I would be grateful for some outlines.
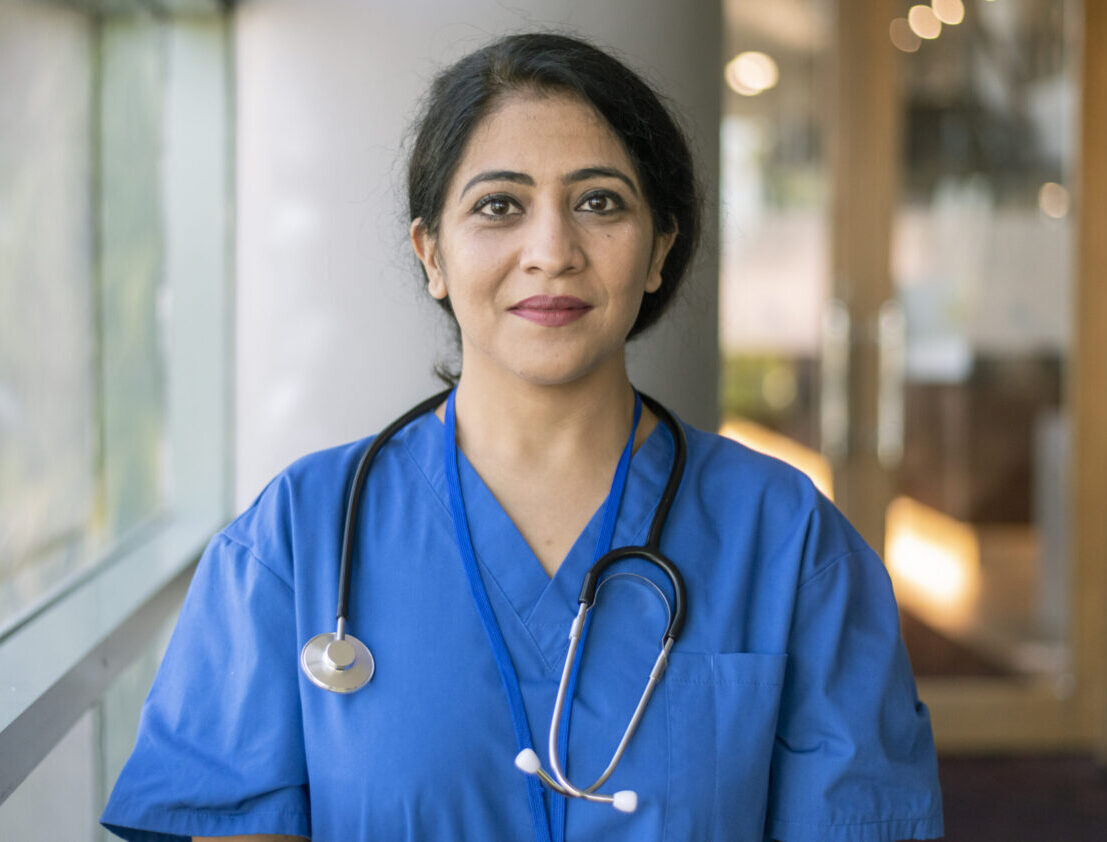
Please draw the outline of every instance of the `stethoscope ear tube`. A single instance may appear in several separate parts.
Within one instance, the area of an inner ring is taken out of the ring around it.
[[[377,436],[363,454],[357,466],[348,497],[348,501],[343,533],[336,614],[336,619],[342,621],[347,617],[351,572],[351,560],[357,512],[365,479],[371,464],[377,453],[394,434],[416,418],[434,409],[446,400],[452,389],[447,389],[423,401],[395,420]]]
[[[665,425],[673,437],[674,450],[673,461],[668,479],[652,521],[646,543],[646,547],[659,548],[662,530],[667,522],[668,514],[682,480],[687,456],[687,443],[684,429],[664,406],[650,396],[639,392],[642,401]]]
[[[300,662],[302,670],[311,682],[323,689],[338,693],[352,693],[370,681],[375,670],[375,662],[371,652],[364,643],[346,632],[355,526],[362,491],[369,468],[376,455],[394,434],[417,417],[435,408],[449,395],[449,389],[425,400],[396,420],[380,433],[364,451],[357,465],[349,492],[342,542],[336,613],[336,632],[315,635],[302,647]]]
[[[585,575],[578,602],[590,610],[594,602],[599,580],[604,571],[613,564],[629,558],[640,558],[648,561],[665,571],[672,585],[674,601],[669,622],[664,639],[674,643],[682,632],[686,610],[686,595],[684,582],[681,573],[674,563],[656,549],[648,546],[626,546],[613,549],[599,559]]]
[[[665,637],[666,641],[675,642],[682,630],[686,613],[686,591],[682,576],[675,564],[660,552],[660,536],[683,476],[687,450],[686,437],[683,429],[670,412],[656,400],[646,394],[639,392],[642,401],[660,420],[668,429],[674,440],[674,455],[669,477],[653,518],[645,546],[615,548],[599,559],[585,576],[578,601],[590,610],[594,602],[600,576],[612,564],[628,558],[641,558],[651,562],[662,569],[668,576],[673,587],[674,603]]]

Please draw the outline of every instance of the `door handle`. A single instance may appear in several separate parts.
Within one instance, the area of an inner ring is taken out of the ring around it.
[[[848,456],[850,415],[849,410],[849,376],[851,333],[851,316],[847,306],[842,300],[830,299],[823,309],[821,321],[820,390],[820,444],[822,452],[832,464],[841,462]]]
[[[904,448],[905,415],[906,331],[906,319],[901,305],[896,299],[889,299],[881,305],[877,318],[878,374],[876,449],[879,464],[886,469],[895,469],[901,464]]]

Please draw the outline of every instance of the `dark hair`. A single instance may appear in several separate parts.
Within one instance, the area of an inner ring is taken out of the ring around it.
[[[673,298],[695,251],[699,236],[701,201],[689,147],[681,129],[653,89],[644,80],[614,57],[583,40],[556,34],[536,33],[506,36],[459,60],[435,77],[416,125],[416,137],[408,165],[408,191],[410,220],[421,218],[428,232],[436,235],[446,192],[469,139],[478,124],[504,96],[521,91],[571,94],[594,107],[622,142],[639,175],[656,231],[678,233],[662,267],[660,290],[646,295],[628,339],[656,322]]]

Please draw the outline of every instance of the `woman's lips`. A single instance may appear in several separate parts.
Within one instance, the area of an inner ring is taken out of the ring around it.
[[[517,303],[509,308],[509,312],[543,326],[561,326],[573,322],[582,317],[591,309],[591,305],[572,296],[550,296],[541,295],[530,297]]]

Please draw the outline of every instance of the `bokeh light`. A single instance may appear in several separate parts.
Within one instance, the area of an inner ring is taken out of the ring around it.
[[[945,24],[952,25],[960,24],[964,20],[965,12],[965,8],[962,0],[931,0],[931,6],[934,13],[938,20]]]
[[[775,86],[779,79],[779,70],[775,61],[765,53],[757,51],[748,51],[739,54],[726,65],[725,78],[731,89],[743,96],[754,96]]]
[[[1070,194],[1064,186],[1054,182],[1046,182],[1041,185],[1038,195],[1039,208],[1046,216],[1056,219],[1064,218],[1068,213],[1070,205]]]
[[[907,18],[896,18],[891,22],[889,32],[891,40],[895,47],[904,52],[911,53],[918,51],[921,45],[921,39],[912,31]]]
[[[918,37],[929,40],[936,39],[941,33],[942,24],[930,6],[916,5],[910,8],[907,18],[911,29]]]

